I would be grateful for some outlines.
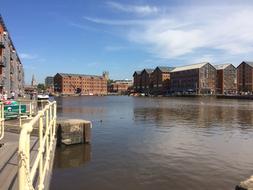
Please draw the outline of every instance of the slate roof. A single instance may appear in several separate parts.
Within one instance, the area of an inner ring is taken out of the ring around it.
[[[170,72],[174,72],[183,71],[187,70],[198,69],[202,67],[207,64],[209,63],[207,62],[203,62],[201,63],[200,63],[189,65],[177,67]]]
[[[95,75],[91,75],[79,74],[65,73],[57,73],[63,77],[70,77],[68,76],[75,77],[95,77],[102,78],[102,76]]]
[[[153,69],[144,69],[142,72],[146,71],[149,75],[150,74],[155,70]]]
[[[215,70],[222,70],[226,68],[231,65],[233,65],[228,63],[226,64],[215,65],[213,66],[217,69]]]
[[[242,61],[245,63],[251,66],[252,68],[253,66],[253,62],[251,61]]]
[[[140,75],[142,71],[135,71],[133,75],[136,73],[138,75]]]
[[[174,69],[176,68],[174,67],[169,67],[163,66],[159,66],[155,69],[157,69],[157,68],[163,72],[169,72],[173,70]]]

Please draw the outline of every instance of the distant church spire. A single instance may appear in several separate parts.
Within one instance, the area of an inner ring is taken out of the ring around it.
[[[34,86],[36,86],[37,85],[34,74],[33,73],[32,78],[31,85]]]

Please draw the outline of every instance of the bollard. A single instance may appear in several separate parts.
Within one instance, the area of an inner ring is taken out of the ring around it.
[[[59,133],[59,141],[64,144],[67,145],[77,144],[84,143],[90,143],[91,139],[91,129],[92,125],[90,121],[78,119],[63,119],[57,121],[57,124],[59,132],[57,131],[57,135]]]

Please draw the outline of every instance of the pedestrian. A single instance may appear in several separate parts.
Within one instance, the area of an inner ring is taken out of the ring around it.
[[[4,101],[7,100],[8,96],[7,97],[7,93],[8,92],[4,91],[3,98]]]
[[[15,98],[15,92],[13,91],[11,91],[11,99],[14,100]]]

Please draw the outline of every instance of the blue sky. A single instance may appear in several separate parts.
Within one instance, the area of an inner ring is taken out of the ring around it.
[[[202,61],[208,61],[215,64],[230,63],[237,65],[243,60],[253,60],[253,2],[235,0],[225,1],[212,1],[184,0],[180,1],[164,0],[107,1],[97,0],[37,0],[27,0],[17,1],[1,0],[0,12],[4,19],[25,69],[26,83],[30,82],[33,73],[39,82],[43,82],[46,76],[54,75],[59,72],[94,74],[100,75],[103,71],[109,71],[111,79],[120,79],[131,78],[134,70],[159,66],[175,66],[194,63]]]

